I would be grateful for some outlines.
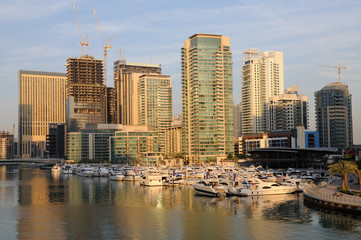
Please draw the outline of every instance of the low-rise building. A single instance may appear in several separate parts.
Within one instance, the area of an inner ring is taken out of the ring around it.
[[[3,130],[5,131],[0,132],[0,159],[12,159],[14,156],[14,135],[10,134],[7,130]]]

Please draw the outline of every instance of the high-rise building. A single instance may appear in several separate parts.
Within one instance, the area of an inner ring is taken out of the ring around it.
[[[138,63],[121,61],[117,60],[119,61],[114,62],[114,77],[115,99],[116,97],[115,104],[116,123],[126,125],[139,125],[138,110],[138,87],[139,77],[143,75],[152,73],[161,74],[161,66],[157,64]]]
[[[243,80],[242,85],[242,100],[241,104],[242,116],[242,134],[260,133],[267,130],[266,104],[269,98],[276,95],[283,94],[284,89],[283,66],[283,52],[267,51],[259,53],[259,49],[249,49],[243,52],[243,65],[242,76]]]
[[[44,157],[46,146],[46,135],[48,134],[49,124],[52,123],[65,123],[65,87],[67,78],[65,73],[29,71],[19,70],[19,103],[19,111],[18,115],[19,119],[19,128],[18,132],[19,136],[19,154],[22,158],[39,157]]]
[[[106,107],[105,86],[103,82],[103,61],[90,56],[86,56],[79,58],[67,58],[67,72],[66,95],[66,120],[68,131],[73,132],[80,131],[88,123],[101,124],[106,122]]]
[[[172,93],[171,80],[169,76],[156,74],[147,74],[139,77],[138,90],[138,116],[139,120],[138,124],[152,127],[156,131],[158,132],[158,138],[159,142],[160,152],[165,153],[165,130],[171,126],[172,118]]]
[[[213,161],[226,156],[228,154],[234,152],[233,143],[233,91],[232,68],[232,53],[230,50],[230,38],[225,36],[208,34],[195,34],[185,41],[182,50],[182,98],[183,120],[183,155],[191,161]]]
[[[115,88],[113,87],[107,87],[107,123],[110,124],[116,124],[116,107],[115,109],[116,103],[116,99]]]
[[[307,96],[303,94],[298,94],[298,87],[299,86],[295,85],[287,89],[286,89],[284,94],[280,94],[269,98],[267,105],[267,130],[271,131],[286,130],[290,130],[302,125],[306,129],[308,129],[308,105]]]
[[[236,104],[238,105],[234,105],[233,109],[234,119],[234,136],[237,140],[240,136],[241,138],[241,131],[242,133],[241,126],[241,121],[242,115],[241,108],[241,104]]]
[[[0,159],[12,159],[14,156],[14,135],[10,134],[7,130],[3,130],[5,131],[0,132]]]
[[[319,133],[320,147],[334,147],[342,149],[350,147],[353,143],[352,109],[351,100],[351,94],[349,93],[348,86],[339,82],[334,82],[327,85],[320,90],[315,92],[316,107],[316,128]]]

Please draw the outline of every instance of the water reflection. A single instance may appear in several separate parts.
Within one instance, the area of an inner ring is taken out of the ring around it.
[[[0,210],[2,223],[6,220],[8,224],[1,224],[0,229],[5,238],[32,239],[56,239],[60,238],[79,239],[186,239],[303,239],[305,230],[309,232],[310,238],[327,235],[327,239],[337,239],[341,231],[349,239],[359,239],[361,232],[361,221],[360,217],[332,213],[314,210],[304,206],[302,194],[252,197],[209,198],[195,195],[193,188],[188,186],[177,188],[153,187],[143,187],[136,183],[110,181],[106,178],[88,178],[71,175],[61,175],[39,170],[20,170],[0,166]]]

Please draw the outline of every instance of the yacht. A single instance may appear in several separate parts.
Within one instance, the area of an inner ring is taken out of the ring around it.
[[[94,170],[93,167],[84,167],[82,168],[81,168],[77,174],[77,175],[85,177],[92,177],[94,176],[93,172],[94,174]]]
[[[55,165],[51,168],[52,173],[53,172],[60,172],[61,170],[61,168],[59,164],[57,164]]]
[[[224,187],[219,187],[219,180],[215,179],[205,179],[193,185],[193,187],[196,191],[197,194],[206,196],[217,197],[224,196],[226,195],[226,191]]]
[[[286,194],[297,192],[298,188],[297,186],[283,186],[277,183],[259,181],[257,184],[252,185],[245,188],[241,189],[239,195],[244,196],[252,196],[265,195]]]
[[[109,179],[115,181],[123,181],[124,179],[124,175],[120,172],[111,172],[109,175]]]
[[[160,175],[149,175],[145,174],[141,176],[140,180],[139,180],[141,185],[148,186],[161,186],[163,185],[162,176]]]

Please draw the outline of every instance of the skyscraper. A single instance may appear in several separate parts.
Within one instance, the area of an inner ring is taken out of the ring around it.
[[[84,129],[86,123],[102,124],[106,122],[105,86],[103,82],[103,61],[90,56],[86,56],[79,58],[67,58],[67,72],[66,95],[66,123],[70,132],[75,132]]]
[[[320,147],[334,147],[344,149],[351,146],[353,143],[352,111],[351,98],[351,94],[349,93],[348,86],[339,82],[334,82],[327,85],[320,90],[315,92],[316,107],[316,128],[319,133]]]
[[[46,135],[48,134],[49,124],[52,123],[65,123],[65,87],[67,78],[65,73],[29,71],[19,70],[19,111],[18,115],[19,119],[19,154],[22,158],[39,157],[44,157],[46,146]]]
[[[115,83],[114,81],[115,92],[116,102],[115,100],[116,123],[126,125],[139,125],[138,112],[138,84],[140,75],[148,74],[152,73],[161,74],[161,66],[157,64],[138,63],[121,61],[117,60],[119,61],[114,62],[114,75]]]
[[[233,142],[233,96],[232,63],[232,53],[230,50],[230,38],[225,36],[208,34],[195,34],[185,41],[182,50],[182,98],[183,120],[183,141],[182,146],[185,157],[191,161],[204,161],[209,160],[214,161],[219,157],[223,157],[230,153],[234,153]]]
[[[267,130],[272,131],[285,130],[289,130],[294,129],[299,126],[303,126],[305,130],[308,129],[308,105],[307,96],[303,94],[298,94],[298,87],[299,86],[295,85],[287,89],[286,89],[284,94],[277,95],[269,98],[267,105]]]
[[[267,51],[260,53],[258,49],[249,49],[243,52],[243,65],[242,76],[243,80],[242,85],[242,100],[241,104],[242,114],[242,134],[246,134],[263,132],[267,130],[266,104],[269,98],[276,95],[283,94],[284,89],[283,68],[283,52]]]
[[[156,74],[148,74],[140,76],[138,86],[138,107],[139,124],[149,126],[154,128],[158,133],[160,152],[165,153],[165,131],[171,126],[172,118],[172,93],[171,80],[169,76],[162,75]]]

